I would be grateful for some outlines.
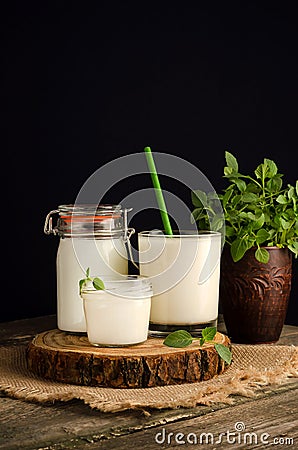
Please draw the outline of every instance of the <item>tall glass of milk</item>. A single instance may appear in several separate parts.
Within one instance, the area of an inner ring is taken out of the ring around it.
[[[115,276],[128,273],[128,265],[126,243],[129,243],[129,236],[135,230],[127,228],[127,209],[122,210],[121,205],[100,205],[87,204],[83,205],[60,205],[57,210],[51,211],[46,218],[44,230],[46,234],[57,234],[60,238],[56,261],[57,279],[57,314],[58,328],[63,331],[74,332],[87,332],[82,299],[79,294],[79,280],[85,277],[86,268],[90,268],[90,273]],[[52,227],[52,218],[53,214],[58,214],[57,226]]]
[[[202,329],[208,326],[217,326],[221,245],[221,233],[209,231],[203,232],[185,231],[166,236],[162,231],[143,231],[138,234],[140,274],[149,277],[152,283],[153,293],[151,308],[149,329],[151,335],[161,337],[179,329],[188,330],[193,336],[200,335]]]
[[[86,286],[81,293],[84,304],[84,308],[87,325],[87,333],[89,342],[93,345],[98,346],[106,346],[113,347],[134,345],[143,342],[147,340],[151,300],[152,292],[150,280],[146,278],[135,275],[128,275],[120,278],[101,276],[105,286],[105,290],[95,290],[93,286]]]

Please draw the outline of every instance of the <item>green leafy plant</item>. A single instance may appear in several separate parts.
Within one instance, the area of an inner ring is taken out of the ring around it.
[[[87,268],[86,272],[86,276],[85,278],[80,280],[79,283],[79,292],[81,296],[82,289],[86,286],[88,282],[91,282],[93,286],[96,290],[104,290],[105,288],[105,286],[103,282],[100,278],[96,277],[90,277],[90,268]]]
[[[267,263],[270,255],[265,246],[276,246],[282,248],[288,248],[297,258],[298,254],[298,180],[295,186],[289,184],[283,188],[283,174],[278,173],[278,169],[274,161],[266,158],[254,171],[254,176],[240,174],[238,166],[238,160],[229,152],[225,152],[226,164],[223,177],[228,181],[229,185],[218,197],[221,201],[225,217],[219,215],[215,210],[214,203],[215,194],[203,192],[199,190],[192,192],[192,201],[195,208],[192,214],[192,221],[197,221],[199,229],[210,229],[223,232],[225,226],[225,241],[230,247],[231,255],[235,263],[239,261],[250,248],[255,247],[255,258],[262,263]]]
[[[170,346],[168,347],[183,348],[189,346],[195,340],[199,340],[202,347],[205,343],[214,344],[215,349],[219,355],[227,364],[231,364],[232,358],[232,354],[229,348],[228,348],[222,344],[214,342],[214,339],[217,331],[216,327],[207,327],[202,330],[202,337],[198,338],[192,337],[190,333],[185,330],[178,330],[171,333],[167,336],[163,343],[165,345]]]

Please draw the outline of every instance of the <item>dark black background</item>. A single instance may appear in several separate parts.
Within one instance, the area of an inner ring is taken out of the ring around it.
[[[8,320],[54,313],[56,308],[55,263],[58,238],[42,234],[45,215],[60,204],[73,202],[83,183],[99,166],[120,156],[141,151],[147,144],[155,151],[168,153],[182,157],[198,167],[219,191],[224,185],[222,178],[225,149],[236,155],[242,172],[252,172],[264,157],[273,159],[285,175],[284,180],[293,184],[297,177],[297,106],[298,102],[297,21],[296,2],[271,3],[259,2],[220,2],[197,2],[197,6],[167,5],[152,6],[147,2],[10,2],[1,13],[2,80],[1,89],[3,119],[1,123],[4,142],[2,146],[2,225],[3,259],[1,320]],[[150,186],[150,178],[144,175],[110,192],[109,200],[117,203],[125,191]],[[297,264],[295,260],[293,286],[286,323],[298,325]],[[160,226],[157,216],[148,214],[145,223],[139,223],[141,229]],[[177,186],[184,201],[191,207],[190,193]]]

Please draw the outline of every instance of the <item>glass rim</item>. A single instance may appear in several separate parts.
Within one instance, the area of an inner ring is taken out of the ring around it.
[[[216,237],[220,237],[221,233],[216,231],[208,230],[198,230],[197,234],[195,231],[191,230],[173,230],[173,235],[169,235],[165,234],[164,230],[158,230],[157,232],[153,230],[149,231],[144,231],[138,232],[138,236],[141,236],[157,238],[197,238],[212,237],[212,236]]]
[[[150,296],[151,297],[153,293],[150,277],[145,276],[141,275],[123,275],[123,277],[111,276],[102,276],[100,277],[105,285],[105,289],[97,290],[91,283],[87,286],[83,288],[81,294],[93,294],[102,295],[102,293],[108,293],[112,295],[123,297],[129,297],[130,293],[132,298],[142,297],[142,298]],[[140,293],[140,295],[136,295],[136,293]]]

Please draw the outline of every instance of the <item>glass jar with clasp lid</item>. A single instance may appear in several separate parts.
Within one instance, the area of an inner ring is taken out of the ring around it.
[[[87,332],[82,299],[79,294],[79,280],[85,277],[86,271],[88,267],[90,274],[94,274],[113,276],[128,274],[128,259],[127,250],[131,255],[131,250],[129,238],[136,231],[128,226],[127,214],[131,209],[122,208],[121,205],[68,204],[58,206],[58,209],[50,211],[45,220],[44,231],[47,235],[52,234],[60,237],[56,261],[57,281],[57,314],[58,328],[63,331],[76,332]],[[53,227],[53,217],[58,214],[57,224]]]

